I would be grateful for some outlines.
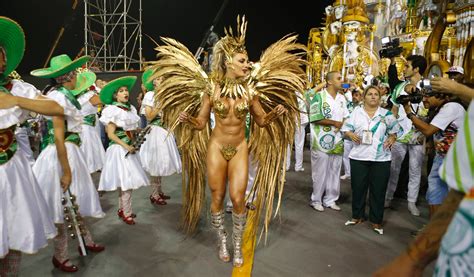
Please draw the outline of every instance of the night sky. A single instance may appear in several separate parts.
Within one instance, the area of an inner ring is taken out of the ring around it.
[[[1,15],[9,17],[17,21],[24,29],[26,37],[26,50],[24,58],[17,71],[21,74],[25,74],[31,70],[42,67],[61,27],[66,22],[70,23],[53,55],[65,53],[74,58],[83,46],[84,40],[84,3],[80,0],[76,11],[72,13],[72,6],[73,0],[45,0],[41,1],[25,0],[18,0],[14,1],[0,0],[0,7]],[[251,60],[257,60],[262,51],[272,43],[289,33],[298,33],[300,42],[306,44],[309,31],[312,27],[319,27],[323,18],[324,8],[333,1],[327,0],[294,1],[244,0],[230,0],[219,23],[215,26],[215,30],[219,35],[223,35],[223,27],[230,25],[234,28],[237,14],[245,14],[249,22],[247,34],[247,48]],[[212,22],[221,5],[222,0],[142,0],[143,10],[143,24],[142,28],[143,36],[143,54],[146,60],[153,60],[155,54],[153,49],[154,45],[145,35],[146,34],[158,40],[160,36],[168,36],[176,39],[184,44],[194,53],[202,39],[203,35]]]

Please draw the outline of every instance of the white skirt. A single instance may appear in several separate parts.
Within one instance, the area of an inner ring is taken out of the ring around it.
[[[4,257],[11,249],[30,254],[34,254],[40,249],[47,246],[47,240],[56,236],[57,234],[52,218],[48,213],[48,206],[39,187],[29,163],[23,152],[17,150],[14,156],[5,164],[0,166],[0,258]]]
[[[76,202],[79,206],[79,211],[82,216],[101,218],[105,216],[100,204],[98,194],[91,177],[81,150],[78,146],[69,142],[65,143],[69,163],[72,173],[72,181],[70,187],[71,193],[76,196]],[[57,154],[56,146],[53,144],[47,146],[41,153],[33,167],[33,171],[38,181],[39,185],[48,204],[50,214],[53,218],[55,223],[64,223],[63,206],[61,201],[64,194],[60,184],[60,179],[62,176],[62,168],[58,159]]]
[[[93,173],[98,171],[102,169],[104,161],[105,153],[100,136],[97,132],[96,127],[91,126],[83,124],[82,126],[82,130],[80,134],[81,140],[81,145],[80,147],[83,152],[85,160],[86,160],[86,164],[89,170],[89,173]]]
[[[152,176],[167,176],[181,172],[181,159],[175,141],[174,136],[164,129],[158,126],[152,126],[150,133],[146,135],[146,139],[140,149],[140,160],[146,172]]]
[[[141,187],[149,185],[149,181],[145,171],[143,170],[137,154],[130,154],[125,158],[127,151],[121,146],[117,144],[113,144],[107,148],[104,167],[101,173],[101,177],[98,190],[103,191],[113,191],[119,188],[124,191],[132,189],[137,189]]]

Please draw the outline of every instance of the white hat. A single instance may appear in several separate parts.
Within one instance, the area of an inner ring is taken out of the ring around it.
[[[464,74],[464,70],[463,67],[459,66],[454,66],[450,67],[446,73],[457,73]]]

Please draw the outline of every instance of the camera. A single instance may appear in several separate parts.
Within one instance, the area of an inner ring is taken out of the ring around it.
[[[383,58],[392,58],[400,55],[403,51],[403,47],[399,46],[400,42],[399,38],[396,38],[392,39],[389,37],[385,37],[381,39],[382,44],[382,48],[379,52],[380,57]]]
[[[431,84],[430,79],[423,79],[420,85],[420,86],[425,93],[430,94],[432,93],[432,88]]]
[[[415,88],[413,92],[411,94],[405,95],[401,95],[396,98],[396,102],[399,104],[404,105],[410,102],[411,103],[415,103],[415,104],[419,103],[423,100],[423,96],[424,96],[421,90],[417,88]]]

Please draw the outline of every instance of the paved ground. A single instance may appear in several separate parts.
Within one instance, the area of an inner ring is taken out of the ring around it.
[[[381,236],[373,232],[368,224],[349,227],[345,227],[344,222],[351,217],[351,197],[349,180],[341,183],[340,212],[328,210],[322,213],[315,211],[308,206],[308,200],[312,190],[308,150],[305,156],[304,172],[288,172],[281,216],[272,224],[267,245],[261,244],[257,247],[253,276],[368,276],[379,267],[389,261],[406,248],[407,243],[411,240],[410,233],[424,224],[428,215],[425,202],[421,204],[421,217],[411,216],[406,208],[406,201],[400,200],[394,202],[394,208],[385,212],[385,234]],[[71,260],[81,268],[74,276],[230,276],[232,271],[231,264],[219,262],[215,248],[214,234],[209,230],[209,216],[203,217],[198,233],[192,237],[185,237],[177,229],[180,217],[181,197],[181,176],[175,175],[164,179],[164,190],[173,197],[166,206],[152,206],[148,200],[149,188],[142,188],[133,193],[133,206],[137,216],[137,225],[129,226],[118,220],[116,215],[117,205],[117,193],[106,193],[101,199],[102,206],[107,215],[103,220],[89,220],[89,226],[97,242],[106,245],[107,251],[82,258],[77,254],[75,241],[71,243],[70,250]],[[24,256],[20,274],[24,276],[60,276],[64,274],[52,267],[51,260],[53,249],[51,244],[36,255]],[[231,217],[226,215],[226,229],[230,229]],[[429,277],[433,271],[431,266],[424,275]]]

